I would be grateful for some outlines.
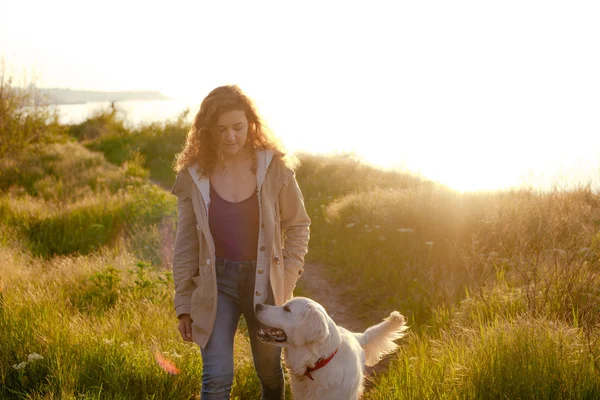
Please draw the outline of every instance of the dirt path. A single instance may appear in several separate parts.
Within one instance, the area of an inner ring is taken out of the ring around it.
[[[327,266],[316,263],[306,263],[299,285],[304,292],[305,290],[307,296],[321,304],[327,311],[329,315],[337,324],[346,328],[352,331],[363,331],[366,327],[359,319],[353,316],[351,312],[352,306],[352,299],[347,296],[343,296],[338,289],[334,287],[326,278],[324,269]]]
[[[368,324],[355,317],[352,313],[353,306],[359,299],[341,294],[339,288],[334,287],[325,276],[325,270],[326,266],[318,263],[305,263],[304,270],[299,285],[304,295],[320,303],[327,311],[336,324],[354,332],[362,332],[368,328]],[[365,380],[365,386],[367,390],[373,386],[373,379],[385,371],[389,363],[394,356],[390,355],[384,359],[374,367],[367,367],[367,376]]]

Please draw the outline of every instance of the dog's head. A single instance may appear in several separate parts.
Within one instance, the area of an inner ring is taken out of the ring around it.
[[[308,298],[298,297],[289,301],[282,306],[272,306],[260,304],[256,305],[256,317],[265,327],[258,331],[258,336],[260,340],[282,347],[302,347],[311,344],[320,342],[326,339],[329,335],[329,325],[331,320],[322,306]]]

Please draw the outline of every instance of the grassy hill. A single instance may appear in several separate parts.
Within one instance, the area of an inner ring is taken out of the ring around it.
[[[302,154],[298,178],[312,222],[309,258],[324,265],[334,287],[356,298],[356,314],[368,323],[396,308],[408,316],[411,329],[389,371],[379,377],[365,399],[438,398],[541,398],[592,399],[600,396],[600,195],[587,187],[569,191],[536,192],[529,190],[461,195],[435,183],[363,165],[351,157],[325,157]],[[2,157],[0,163],[0,398],[191,398],[200,391],[201,362],[197,347],[180,341],[171,304],[173,292],[169,266],[177,206],[174,197],[153,182],[168,188],[173,180],[172,161],[184,140],[187,127],[181,119],[128,130],[110,111],[71,127],[48,125],[48,136],[38,134],[44,130],[29,129],[27,120],[13,117],[12,129],[24,139]],[[257,398],[259,390],[249,354],[244,326],[236,339],[236,378],[233,396],[244,399]],[[182,373],[171,376],[158,366],[157,356],[173,361]],[[28,140],[30,132],[38,132],[35,140]]]

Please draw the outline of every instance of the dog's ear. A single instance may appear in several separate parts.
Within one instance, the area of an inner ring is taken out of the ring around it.
[[[299,325],[294,332],[294,342],[298,345],[305,345],[325,339],[329,334],[329,329],[326,316],[313,304],[309,303],[306,306],[303,312],[303,316]]]

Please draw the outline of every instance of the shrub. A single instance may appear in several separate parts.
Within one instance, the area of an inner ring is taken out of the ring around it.
[[[424,185],[417,187],[398,189],[376,189],[365,192],[352,193],[332,201],[323,208],[322,221],[316,239],[312,238],[312,256],[327,264],[334,265],[333,274],[355,293],[371,293],[372,301],[392,309],[401,308],[408,316],[417,318],[420,323],[427,319],[432,307],[441,302],[454,302],[463,295],[467,277],[463,268],[458,246],[472,233],[481,211],[478,207],[465,208],[464,200],[458,194],[439,187]],[[365,314],[369,312],[369,306],[360,304]]]
[[[151,226],[162,222],[164,218],[173,218],[176,209],[174,197],[148,182],[144,177],[147,173],[140,164],[140,160],[131,160],[119,167],[107,163],[101,154],[93,153],[76,143],[30,145],[28,151],[1,161],[8,167],[0,182],[0,187],[7,188],[10,193],[0,199],[0,218],[9,225],[14,227],[34,253],[45,257],[59,254],[88,253],[108,244],[115,244],[120,237],[140,230],[138,226]]]
[[[182,150],[189,127],[187,120],[188,111],[186,110],[175,120],[162,123],[153,123],[134,128],[126,128],[122,126],[118,129],[111,129],[109,125],[100,136],[85,142],[87,148],[94,151],[102,152],[108,161],[118,165],[122,165],[130,160],[137,158],[139,164],[148,169],[153,180],[166,187],[170,187],[174,181],[175,175],[173,168],[176,153]]]
[[[31,196],[58,203],[66,203],[84,199],[90,195],[105,192],[112,194],[129,186],[137,187],[147,182],[146,178],[147,174],[141,167],[139,158],[131,160],[124,166],[120,168],[107,162],[101,154],[92,152],[77,143],[32,144],[27,151],[6,157],[0,160],[2,171],[0,178],[0,190],[18,192],[23,191]]]
[[[65,131],[58,123],[58,116],[47,107],[39,103],[34,83],[25,88],[20,88],[13,85],[12,79],[5,71],[4,62],[0,62],[0,159],[11,153],[18,153],[28,146],[35,143],[46,143],[64,140]]]

